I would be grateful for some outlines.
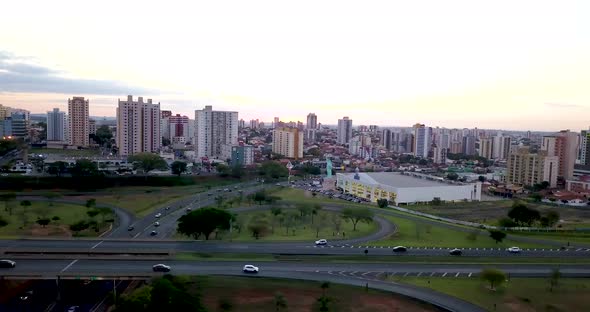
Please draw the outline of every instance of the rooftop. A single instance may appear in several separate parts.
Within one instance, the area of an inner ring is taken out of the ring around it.
[[[385,172],[372,172],[368,173],[359,173],[360,181],[364,183],[373,184],[382,184],[398,188],[417,187],[428,187],[443,186],[448,184],[434,180],[430,180],[425,178],[421,178],[405,175],[399,173]],[[348,176],[354,176],[354,172],[349,174],[345,174]]]

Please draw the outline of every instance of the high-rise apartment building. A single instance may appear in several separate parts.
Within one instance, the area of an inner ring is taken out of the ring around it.
[[[412,127],[414,128],[414,151],[413,149],[414,156],[425,158],[427,158],[432,144],[431,140],[432,132],[432,128],[427,127],[423,124],[416,124]]]
[[[273,128],[275,128],[279,127],[280,121],[279,117],[274,117],[273,124]]]
[[[29,115],[28,111],[25,112],[16,110],[12,110],[9,118],[4,119],[5,125],[5,134],[14,137],[27,139],[29,136],[29,126],[30,126],[28,117]]]
[[[67,142],[67,138],[68,128],[67,130],[68,120],[65,112],[60,111],[59,108],[55,108],[51,111],[47,111],[47,141],[52,141]]]
[[[462,153],[465,155],[474,155],[476,154],[475,143],[475,137],[471,135],[468,135],[464,137],[463,136]]]
[[[183,137],[185,142],[189,139],[189,118],[186,116],[181,116],[180,113],[169,117],[169,131],[171,140],[174,142],[175,138]],[[175,140],[180,140],[179,138]]]
[[[345,144],[349,143],[351,138],[352,138],[352,120],[347,117],[343,117],[343,119],[339,119],[338,121],[337,134],[337,143],[340,144]]]
[[[503,136],[500,134],[492,138],[493,142],[493,148],[492,146],[493,151],[492,153],[493,159],[503,160],[507,159],[508,156],[510,152],[511,138],[506,136]]]
[[[299,129],[295,128],[277,128],[273,130],[272,152],[282,155],[287,158],[293,158],[298,159],[303,157],[303,136]]]
[[[172,111],[168,110],[161,110],[161,118],[167,118],[171,116],[172,116]]]
[[[553,136],[544,136],[541,147],[542,150],[547,151],[548,156],[557,156],[559,159],[559,165],[558,176],[563,178],[565,180],[571,180],[573,177],[573,172],[578,150],[578,138],[576,133],[571,132],[568,130],[563,130]]]
[[[69,145],[80,147],[87,147],[89,144],[89,100],[82,97],[73,97],[72,99],[68,99],[68,135]]]
[[[316,129],[318,128],[317,121],[317,117],[315,113],[310,113],[307,115],[306,128],[307,129]]]
[[[441,148],[437,146],[434,146],[433,149],[433,163],[438,164],[445,164],[446,162],[448,149],[446,148]]]
[[[535,184],[539,184],[545,181],[549,183],[550,187],[556,187],[557,181],[559,162],[559,158],[556,156],[548,156],[547,151],[540,151],[536,154],[530,153],[529,148],[528,147],[518,148],[518,151],[509,155],[507,164],[506,181],[504,182],[511,184],[517,184],[525,186],[531,186]]]
[[[92,119],[89,119],[89,134],[96,134],[97,129],[96,124],[96,120]]]
[[[479,149],[479,156],[483,157],[487,159],[493,159],[493,142],[494,142],[492,138],[482,138],[481,140],[480,138]]]
[[[154,104],[151,99],[147,99],[147,103],[143,101],[143,97],[138,97],[138,101],[134,101],[132,95],[128,95],[127,100],[125,101],[118,100],[117,117],[117,145],[119,149],[119,155],[123,156],[127,156],[143,152],[158,152],[161,146],[162,139],[160,126],[161,118],[160,103]]]
[[[382,129],[381,140],[381,144],[386,150],[391,151],[392,149],[392,133],[390,129],[384,129],[383,131]]]
[[[241,145],[237,146],[232,146],[231,153],[231,166],[238,166],[242,167],[252,165],[254,162],[254,147],[249,145]]]
[[[9,107],[5,106],[1,104],[0,105],[0,120],[3,120],[9,117],[10,117],[12,109]]]
[[[585,165],[590,165],[590,130],[582,130],[581,133],[580,137],[580,141],[579,156],[580,164]]]
[[[195,111],[195,142],[193,142],[195,147],[196,157],[201,158],[208,157],[206,158],[226,159],[231,157],[231,155],[226,155],[225,150],[229,150],[231,154],[231,146],[238,144],[238,112],[224,111],[214,111],[211,106],[205,106],[204,109]]]

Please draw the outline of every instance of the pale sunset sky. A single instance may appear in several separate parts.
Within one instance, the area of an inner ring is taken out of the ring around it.
[[[334,124],[345,115],[351,117],[355,125],[410,126],[418,121],[431,126],[532,130],[588,129],[590,121],[590,1],[479,1],[475,0],[453,1],[255,1],[102,1],[3,1],[0,17],[0,104],[28,109],[40,114],[54,107],[66,109],[68,97],[83,96],[90,99],[90,114],[96,116],[114,116],[118,98],[131,94],[160,102],[162,108],[194,118],[194,110],[212,104],[214,109],[239,111],[240,118],[270,121],[277,115],[284,121],[304,120],[309,111],[316,113],[320,123]]]

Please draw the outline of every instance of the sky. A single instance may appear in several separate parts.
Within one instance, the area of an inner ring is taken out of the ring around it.
[[[354,125],[409,126],[418,122],[431,126],[526,130],[587,129],[590,125],[590,1],[502,1],[455,0],[439,1],[328,1],[222,1],[109,1],[20,0],[3,2],[0,23],[0,104],[28,109],[40,114],[54,107],[67,109],[67,98],[84,96],[90,99],[90,114],[94,116],[115,116],[117,101],[130,94],[159,101],[162,108],[194,118],[194,110],[212,104],[214,109],[238,111],[240,118],[270,121],[276,116],[285,121],[305,121],[307,113],[314,112],[322,124],[336,124],[339,118],[350,116]]]

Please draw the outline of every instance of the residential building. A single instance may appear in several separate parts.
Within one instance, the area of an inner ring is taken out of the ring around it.
[[[414,156],[418,157],[427,158],[432,144],[431,140],[432,132],[432,128],[427,127],[423,124],[416,124],[413,126],[414,130],[414,141],[413,148],[414,146],[413,152]]]
[[[280,121],[279,117],[274,117],[273,126],[273,128],[275,128],[279,127]]]
[[[305,141],[311,143],[315,142],[317,139],[317,129],[305,129],[304,131],[305,137]]]
[[[89,134],[96,134],[97,127],[96,126],[96,121],[93,119],[89,119]]]
[[[462,152],[463,151],[462,146],[462,142],[458,141],[453,141],[452,143],[451,141],[450,152],[450,153],[454,154],[458,154]]]
[[[480,138],[479,149],[479,156],[483,157],[489,160],[494,158],[493,157],[493,142],[494,142],[492,138],[482,138],[481,140]]]
[[[89,100],[82,97],[73,97],[72,99],[68,99],[68,135],[69,145],[80,147],[87,147],[89,144]]]
[[[358,156],[362,158],[367,158],[372,157],[372,150],[371,137],[368,135],[361,134],[363,135],[354,136],[349,143],[349,153],[352,155]]]
[[[493,138],[493,145],[492,150],[493,148],[492,157],[493,155],[492,159],[503,160],[507,159],[510,152],[511,138],[507,136],[498,135],[494,137]]]
[[[559,162],[559,158],[556,156],[549,156],[547,152],[543,150],[536,153],[530,153],[529,147],[522,147],[515,153],[510,154],[507,163],[507,169],[505,177],[507,184],[518,184],[524,186],[531,186],[535,184],[539,184],[544,181],[548,181],[551,188],[556,187],[557,181]]]
[[[9,117],[10,117],[12,109],[9,107],[5,106],[1,104],[0,105],[0,120],[3,120]]]
[[[580,150],[579,154],[580,164],[583,165],[590,165],[590,130],[583,130],[581,131],[580,140],[580,146],[579,150]]]
[[[59,110],[59,108],[55,108],[51,111],[47,111],[47,141],[67,142],[67,135],[68,131],[67,129],[68,121],[67,116],[65,112]]]
[[[172,111],[168,110],[161,110],[161,118],[164,119],[162,118],[167,118],[171,116],[172,116]]]
[[[211,106],[205,106],[204,109],[195,111],[195,139],[193,143],[195,150],[196,157],[200,159],[206,158],[221,159],[227,159],[223,156],[228,156],[224,151],[224,145],[232,146],[238,143],[238,112],[226,111],[214,111]]]
[[[143,97],[139,97],[135,102],[132,95],[128,95],[127,100],[122,101],[118,99],[117,118],[117,144],[120,156],[127,156],[143,152],[148,152],[152,153],[159,152],[161,145],[161,130],[160,126],[161,118],[160,103],[154,104],[151,99],[147,99],[147,103],[143,101]]]
[[[306,129],[318,129],[317,118],[316,114],[314,113],[309,113],[307,116]]]
[[[299,129],[295,128],[288,128],[284,127],[282,128],[274,128],[273,133],[272,152],[282,155],[287,158],[293,158],[298,159],[303,157],[303,136]]]
[[[253,129],[258,129],[260,124],[259,120],[257,119],[252,119],[250,122],[250,128]]]
[[[541,147],[542,150],[547,151],[548,156],[557,156],[559,159],[559,165],[558,176],[566,180],[571,180],[573,177],[573,172],[575,163],[578,153],[578,141],[577,134],[569,131],[570,130],[563,130],[552,136],[544,136]]]
[[[471,135],[463,136],[462,152],[464,155],[468,155],[468,156],[477,154],[476,153],[475,144],[475,137]]]
[[[382,131],[381,138],[381,144],[386,150],[391,151],[392,149],[392,133],[390,129],[385,129]]]
[[[433,148],[433,163],[438,164],[446,164],[447,154],[448,149],[446,148],[441,148],[435,145]]]
[[[168,119],[169,123],[169,128],[168,132],[171,140],[173,142],[181,143],[179,142],[185,143],[188,141],[189,135],[189,118],[186,116],[182,116],[179,114],[170,116]]]
[[[238,130],[240,130],[244,129],[246,124],[244,120],[242,119],[241,118],[238,122]]]
[[[238,166],[242,167],[252,165],[254,162],[254,147],[250,145],[240,145],[236,146],[232,146],[231,151],[231,166]]]
[[[163,139],[171,140],[170,124],[170,120],[171,114],[170,115],[166,114],[166,117],[162,117],[160,120],[160,133]],[[164,114],[161,115],[164,116]]]
[[[339,119],[338,121],[337,132],[337,143],[340,144],[345,144],[349,143],[352,137],[352,120],[347,117],[343,117],[343,119]]]

